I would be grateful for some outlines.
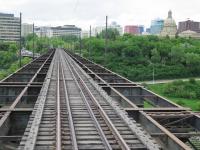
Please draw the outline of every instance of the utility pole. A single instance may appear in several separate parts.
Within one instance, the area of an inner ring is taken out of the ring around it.
[[[153,63],[150,61],[149,62],[151,67],[152,65],[152,83],[155,84],[155,70],[154,63]]]
[[[81,57],[82,49],[82,43],[81,34],[79,37],[80,42],[79,40],[80,44],[80,55]]]
[[[106,55],[107,57],[107,51],[108,37],[108,16],[106,16],[106,27],[105,40],[105,55],[104,53],[105,56],[105,65],[107,61],[106,60],[107,60]]]
[[[22,14],[20,11],[20,40],[19,38],[20,42],[19,40],[20,44],[19,42],[20,46],[19,45],[20,49],[19,56],[20,54],[19,63],[21,69],[22,63],[21,61],[22,57],[22,51],[21,53],[22,47],[22,39],[21,41],[22,35],[22,30],[21,32],[22,24]]]
[[[153,79],[153,84],[155,84],[155,73],[154,64],[152,62],[153,68],[153,75],[152,73]]]
[[[35,41],[35,37],[34,33],[35,35],[34,30],[34,22],[33,25],[33,61],[35,57],[35,46],[34,39]]]
[[[89,59],[91,59],[91,25],[90,25],[89,38]]]

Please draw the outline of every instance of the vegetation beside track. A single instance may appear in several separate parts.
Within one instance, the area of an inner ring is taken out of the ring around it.
[[[178,37],[170,39],[169,37],[165,37],[161,38],[157,36],[135,36],[126,34],[123,36],[114,36],[110,32],[108,41],[107,50],[105,54],[105,41],[104,36],[100,34],[96,37],[89,38],[83,39],[82,44],[82,55],[87,58],[105,66],[113,71],[118,73],[124,76],[133,81],[143,81],[152,79],[153,69],[154,71],[155,79],[166,79],[198,77],[200,76],[200,40],[192,39],[187,39]],[[76,53],[80,53],[79,43],[77,40],[76,45]]]
[[[200,111],[200,94],[199,96],[200,88],[200,81],[197,81],[193,79],[188,80],[190,81],[186,81],[178,80],[171,83],[159,84],[157,84],[147,85],[147,88],[160,95],[182,106],[191,108],[194,111]]]

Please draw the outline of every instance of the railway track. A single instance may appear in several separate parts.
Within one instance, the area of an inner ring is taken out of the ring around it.
[[[25,150],[37,149],[44,150],[55,149],[59,150],[64,149],[75,149],[73,150],[82,149],[128,149],[150,149],[155,150],[160,148],[151,137],[146,133],[142,127],[133,120],[129,118],[125,112],[115,103],[110,101],[107,95],[100,90],[81,69],[63,50],[56,50],[56,52],[46,78],[43,86],[29,121],[25,132],[19,147],[18,149],[27,149]]]

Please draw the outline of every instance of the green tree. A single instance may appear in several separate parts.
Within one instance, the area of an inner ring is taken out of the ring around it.
[[[108,28],[107,30],[107,38],[112,40],[116,40],[117,36],[119,36],[119,31],[117,29],[113,28]],[[106,36],[106,30],[104,29],[98,36],[98,37],[103,38],[105,38]]]
[[[151,56],[152,54],[151,59],[154,64],[155,63],[159,63],[161,59],[160,54],[157,50],[156,48],[155,48],[151,50]]]

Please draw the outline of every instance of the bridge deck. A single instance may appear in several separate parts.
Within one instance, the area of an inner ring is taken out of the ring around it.
[[[99,65],[79,56],[63,50],[58,49],[51,51],[35,60],[0,82],[0,149],[98,149],[150,149],[154,150],[159,149],[184,149],[199,148],[200,124],[200,120],[199,116],[188,109],[175,104],[156,94]],[[144,102],[151,104],[153,108],[144,108]]]

